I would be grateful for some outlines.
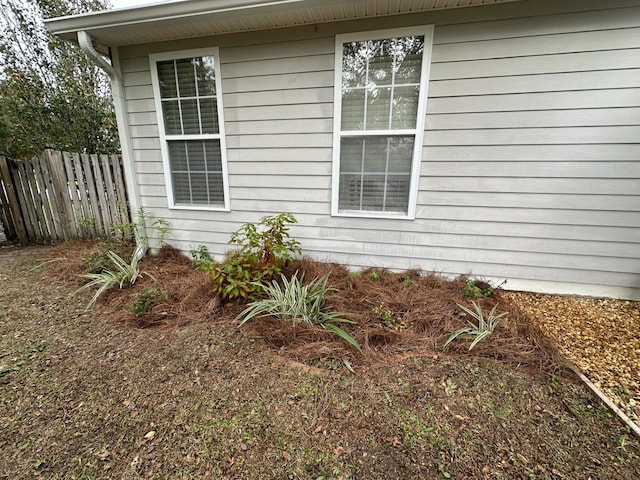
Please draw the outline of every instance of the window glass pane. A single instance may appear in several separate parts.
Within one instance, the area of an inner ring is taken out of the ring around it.
[[[388,144],[391,140],[391,137],[369,137],[364,140],[365,146],[365,151],[364,156],[365,160],[364,165],[365,171],[369,173],[385,173],[387,164],[388,150]]]
[[[166,134],[170,135],[175,134],[182,134],[180,112],[177,100],[162,100],[162,107],[164,119],[165,130]]]
[[[388,177],[385,195],[385,211],[402,212],[406,212],[408,204],[410,187],[410,174],[404,175],[393,175]]]
[[[392,54],[394,58],[395,84],[412,83],[419,84],[422,65],[422,57],[424,49],[424,36],[407,37],[395,39],[391,48]]]
[[[414,140],[414,136],[374,136],[357,138],[347,137],[341,139],[340,177],[339,184],[339,209],[344,210],[407,212],[408,205]]]
[[[207,171],[211,173],[212,172],[222,172],[222,161],[220,144],[220,140],[208,140],[203,142],[205,151],[206,159]]]
[[[362,181],[362,202],[361,209],[367,211],[384,211],[384,203],[385,179],[384,175],[364,175]]]
[[[222,172],[208,172],[208,186],[209,190],[210,202],[213,205],[217,204],[220,205],[224,205],[224,196],[223,183]]]
[[[210,56],[206,56],[204,57],[199,57],[194,59],[196,70],[196,74],[198,90],[198,95],[203,96],[216,95],[215,76],[214,57]]]
[[[157,65],[158,78],[159,82],[161,98],[173,98],[177,97],[176,78],[175,76],[174,61],[170,60],[171,61],[158,62]]]
[[[419,85],[424,47],[424,36],[407,37],[348,43],[343,45],[342,113],[341,124],[343,130],[402,129],[415,128]]]
[[[363,158],[364,154],[363,148],[364,144],[364,139],[362,138],[347,137],[341,139],[341,148],[340,171],[342,173],[358,173],[362,171]]]
[[[341,173],[339,181],[339,208],[342,210],[360,210],[361,208],[360,197],[361,174],[343,174]]]
[[[391,97],[391,87],[375,87],[368,90],[366,124],[366,130],[389,129],[390,119]]]
[[[168,142],[169,155],[170,159],[170,166],[172,171],[179,171],[186,172],[188,169],[188,159],[186,146],[186,142],[176,141]]]
[[[380,86],[389,85],[393,84],[393,64],[394,60],[391,49],[391,43],[395,40],[379,40],[381,41],[367,42],[373,44],[371,50],[372,54],[369,59],[368,75],[367,80],[367,85]]]
[[[198,173],[191,173],[191,189],[192,201],[194,204],[205,205],[209,205],[209,198],[207,180],[207,176],[205,172],[200,172]]]
[[[201,134],[199,119],[198,104],[196,99],[192,99],[190,100],[180,100],[184,135],[185,134]]]
[[[410,174],[412,162],[415,139],[413,136],[396,136],[392,137],[389,137],[389,157],[388,172],[393,173],[401,173]]]
[[[168,141],[171,172],[174,190],[175,203],[205,205],[224,206],[224,190],[220,144],[219,140],[191,140],[185,141]]]
[[[344,92],[342,96],[342,111],[341,126],[343,130],[362,130],[366,127],[364,126],[365,98],[365,89],[352,89]]]
[[[188,156],[188,164],[190,172],[199,171],[205,171],[205,159],[204,146],[202,141],[187,141],[186,144]]]
[[[411,86],[409,87],[395,87],[393,95],[392,114],[392,120],[391,129],[413,129],[416,125],[418,105],[419,86]]]
[[[179,204],[190,204],[191,202],[189,175],[188,173],[184,173],[172,172],[172,180],[174,195],[174,203]]]
[[[200,112],[202,127],[202,134],[215,134],[219,133],[218,116],[217,105],[215,96],[208,98],[203,98],[199,99],[200,105]]]
[[[176,69],[178,80],[178,92],[180,97],[192,97],[196,95],[195,73],[194,66],[191,59],[182,59],[176,61]]]
[[[373,42],[351,42],[343,45],[342,74],[343,88],[353,87],[357,86],[364,87],[367,83],[367,76],[368,62],[373,53]]]

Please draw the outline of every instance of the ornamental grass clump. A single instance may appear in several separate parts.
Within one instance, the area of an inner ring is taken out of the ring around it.
[[[461,336],[473,338],[473,340],[469,347],[469,351],[473,349],[479,342],[487,338],[492,333],[502,317],[507,316],[506,312],[495,315],[496,304],[486,317],[479,304],[475,302],[472,302],[475,312],[463,306],[458,304],[460,308],[477,321],[476,323],[467,320],[468,326],[462,328],[452,333],[448,338],[442,348],[446,348],[450,342]]]
[[[304,273],[299,278],[297,270],[289,281],[285,275],[281,275],[281,284],[275,280],[263,287],[268,297],[248,303],[247,308],[238,315],[237,319],[241,319],[240,326],[253,318],[270,316],[283,320],[303,323],[314,326],[319,326],[337,335],[362,353],[360,345],[354,338],[336,324],[352,324],[356,323],[343,317],[347,314],[324,310],[323,303],[328,292],[336,290],[326,285],[330,274],[317,278],[307,284],[303,284]]]
[[[140,271],[139,262],[142,257],[140,246],[133,253],[131,261],[128,262],[115,252],[111,251],[107,251],[107,257],[112,265],[106,267],[100,272],[83,274],[82,277],[90,280],[89,282],[78,289],[77,292],[95,287],[99,287],[87,305],[87,309],[94,305],[98,298],[108,290],[116,286],[121,289],[127,286],[133,285],[142,274],[147,275],[152,278],[150,274]]]

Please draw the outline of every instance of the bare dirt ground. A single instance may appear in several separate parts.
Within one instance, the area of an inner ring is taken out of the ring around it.
[[[330,304],[337,310],[351,312],[358,325],[349,330],[365,348],[362,356],[325,332],[261,320],[239,330],[234,319],[241,307],[212,300],[207,277],[171,251],[142,264],[158,280],[145,279],[131,289],[106,295],[93,310],[84,311],[89,294],[74,295],[89,243],[63,246],[0,250],[0,478],[94,479],[101,478],[235,478],[312,479],[517,478],[640,479],[640,444],[600,402],[570,376],[545,335],[504,292],[482,301],[485,308],[497,307],[509,314],[490,339],[468,354],[468,342],[455,342],[446,354],[440,350],[444,337],[466,321],[455,303],[470,302],[459,293],[461,285],[415,274],[403,277],[386,272],[354,278],[336,267],[309,263],[294,266],[308,271],[307,278],[330,268],[332,283],[340,290]],[[145,317],[135,317],[129,309],[141,290],[159,284],[165,298]],[[390,320],[373,313],[374,306],[390,312]],[[36,268],[43,258],[58,258],[47,266]],[[345,367],[345,358],[356,372]]]

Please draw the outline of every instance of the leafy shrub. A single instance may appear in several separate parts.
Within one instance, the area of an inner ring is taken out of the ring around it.
[[[283,267],[301,253],[300,243],[290,237],[288,224],[297,223],[295,217],[287,212],[278,215],[263,217],[257,225],[249,223],[244,225],[231,235],[229,243],[237,245],[238,249],[228,253],[226,259],[220,263],[215,263],[211,265],[210,273],[214,282],[214,291],[223,299],[232,299],[241,298],[246,301],[255,298],[265,290],[264,285],[281,273]]]
[[[150,289],[144,289],[138,296],[135,302],[132,307],[133,312],[135,316],[143,316],[147,314],[151,309],[155,305],[163,298],[162,292],[156,288]]]
[[[361,347],[355,339],[336,324],[345,323],[356,323],[344,318],[344,313],[325,311],[322,307],[327,293],[336,290],[327,286],[329,273],[306,284],[302,284],[303,274],[298,279],[297,272],[288,281],[285,275],[281,275],[282,286],[275,280],[265,287],[268,298],[251,302],[245,310],[239,314],[238,319],[242,319],[240,326],[255,317],[272,316],[282,320],[297,321],[312,325],[317,325],[336,334],[362,353]]]
[[[477,324],[467,320],[468,326],[462,328],[452,333],[448,338],[442,348],[446,348],[448,344],[458,337],[463,336],[474,338],[469,348],[471,350],[481,341],[488,337],[492,333],[502,317],[507,315],[506,311],[497,315],[495,313],[497,305],[492,308],[486,318],[480,306],[476,302],[472,302],[475,312],[463,306],[458,304],[460,308],[477,321]]]

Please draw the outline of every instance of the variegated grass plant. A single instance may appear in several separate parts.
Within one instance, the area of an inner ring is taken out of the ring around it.
[[[492,333],[502,317],[507,316],[506,312],[501,313],[496,315],[495,312],[497,305],[494,306],[487,316],[477,302],[472,302],[475,311],[473,311],[459,304],[457,305],[478,323],[467,320],[468,326],[461,328],[450,335],[442,348],[446,348],[450,342],[461,336],[473,339],[469,347],[469,351],[473,349],[477,344],[487,338]]]
[[[309,325],[316,325],[334,333],[362,353],[362,349],[356,340],[349,334],[337,325],[340,324],[354,324],[355,322],[344,318],[346,314],[323,309],[323,304],[328,292],[335,291],[335,289],[326,285],[330,274],[317,278],[307,284],[303,283],[304,273],[299,278],[297,270],[290,280],[281,274],[281,284],[275,280],[264,286],[265,292],[269,297],[249,303],[246,309],[239,314],[237,319],[241,319],[240,326],[257,317],[273,316],[278,319],[305,323]]]
[[[127,286],[133,285],[141,275],[146,275],[153,278],[150,274],[140,271],[139,264],[142,255],[140,245],[133,253],[131,261],[129,263],[116,253],[110,250],[107,252],[107,256],[112,266],[98,273],[89,273],[81,275],[90,281],[78,289],[77,292],[97,287],[99,287],[87,305],[87,309],[91,308],[102,294],[108,290],[116,286],[121,289]]]

